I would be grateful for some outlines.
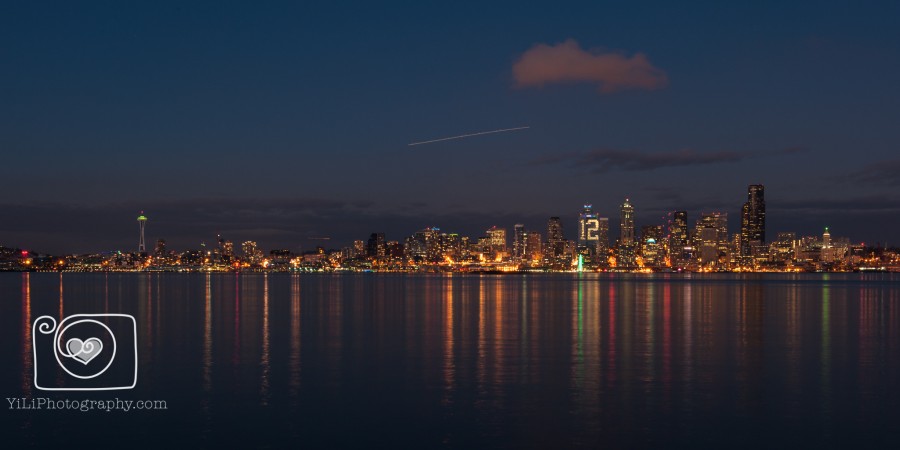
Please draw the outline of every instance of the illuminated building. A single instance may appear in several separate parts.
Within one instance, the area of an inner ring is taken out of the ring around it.
[[[777,263],[784,264],[793,259],[794,252],[794,248],[796,244],[796,233],[790,232],[779,232],[775,241],[770,246],[769,255],[772,261]]]
[[[394,259],[398,259],[403,257],[404,250],[402,246],[399,241],[387,241],[385,244],[385,256]]]
[[[826,227],[822,237],[820,260],[822,263],[831,264],[841,263],[849,253],[850,245],[848,238],[833,239],[829,230],[830,229]]]
[[[506,229],[498,228],[495,225],[486,231],[486,234],[489,240],[491,253],[496,256],[496,255],[506,253],[507,249]]]
[[[597,246],[599,239],[598,233],[599,225],[599,221],[590,204],[585,204],[582,211],[579,215],[578,222],[578,237],[577,239],[579,247],[586,248],[589,258],[597,254]]]
[[[641,255],[644,267],[662,267],[664,264],[662,252],[663,230],[663,226],[659,225],[650,225],[641,227]]]
[[[259,250],[255,241],[245,241],[241,247],[244,260],[249,263],[253,264],[257,264],[261,262],[263,258],[263,254],[261,250]]]
[[[533,231],[527,231],[525,238],[525,252],[526,258],[533,261],[541,259],[542,255],[541,233]]]
[[[385,240],[385,233],[372,233],[367,243],[367,257],[372,258],[382,258],[386,255]]]
[[[234,253],[234,246],[232,241],[227,240],[223,242],[222,249],[223,256],[228,257],[232,257]]]
[[[165,239],[159,239],[157,240],[154,252],[155,257],[160,257],[165,256],[166,252],[166,243]]]
[[[441,259],[438,237],[439,228],[427,228],[418,231],[412,236],[405,240],[405,252],[407,256],[418,261],[436,261]]]
[[[727,220],[727,213],[723,212],[702,212],[697,222],[695,228],[695,238],[694,247],[699,249],[699,258],[701,266],[706,267],[718,267],[721,262],[727,261],[730,243],[728,239]]]
[[[448,258],[454,261],[460,260],[463,254],[463,242],[460,236],[455,233],[442,233],[438,236],[439,248],[438,254],[442,261]]]
[[[620,243],[630,244],[634,242],[634,209],[627,198],[621,206],[620,209],[621,214],[620,217]]]
[[[579,245],[584,245],[591,244],[596,240],[597,218],[596,214],[593,212],[591,204],[585,204],[582,211],[579,215],[578,224],[578,241]]]
[[[605,217],[598,217],[597,241],[596,254],[597,264],[604,267],[608,265],[609,241],[609,219]]]
[[[689,251],[690,244],[688,224],[688,217],[686,211],[676,211],[672,213],[672,218],[669,224],[669,252],[670,262],[673,267],[684,267],[690,258]]]
[[[740,251],[742,256],[752,256],[754,245],[758,246],[765,243],[766,239],[765,234],[765,224],[766,214],[765,210],[764,185],[748,185],[748,199],[742,208],[741,237],[741,246]]]
[[[482,236],[478,238],[476,244],[476,248],[477,252],[487,254],[491,253],[491,242],[490,238]]]
[[[361,240],[354,240],[351,253],[354,258],[364,257],[366,252],[365,242]]]
[[[699,260],[701,267],[717,266],[719,261],[718,240],[718,234],[715,228],[707,226],[703,226],[698,229],[697,234],[699,242]]]
[[[608,262],[608,256],[607,256],[609,244],[608,229],[608,219],[598,216],[593,210],[591,204],[585,204],[582,211],[579,215],[578,224],[578,252],[584,256],[583,261],[595,266],[599,265],[604,267]]]
[[[563,254],[565,245],[564,241],[562,223],[560,217],[550,217],[548,221],[547,232],[547,241],[548,247],[546,250],[547,256],[554,257],[558,257]]]
[[[629,268],[636,267],[634,231],[634,209],[627,198],[620,208],[620,238],[618,244],[617,267],[622,268]]]
[[[148,219],[142,210],[137,220],[139,223],[140,234],[139,241],[139,245],[138,252],[142,254],[146,252],[145,243],[145,225]]]
[[[514,257],[518,259],[523,259],[526,255],[526,232],[524,224],[516,224],[514,227],[513,254]]]
[[[293,257],[290,250],[286,249],[274,249],[269,251],[269,258],[270,264],[269,268],[275,270],[284,270],[290,267],[290,263]]]
[[[417,234],[417,239],[421,239],[425,250],[425,257],[430,261],[439,261],[444,257],[442,256],[443,250],[441,247],[440,236],[440,229],[436,227],[431,227],[423,230]]]

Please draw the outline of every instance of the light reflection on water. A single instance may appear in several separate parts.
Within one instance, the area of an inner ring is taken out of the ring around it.
[[[201,445],[279,445],[286,436],[303,442],[354,446],[376,444],[463,447],[500,445],[529,447],[702,445],[753,446],[777,441],[805,446],[872,443],[899,434],[894,424],[900,417],[900,308],[896,275],[803,275],[682,277],[581,274],[478,276],[467,275],[129,274],[24,274],[0,274],[2,300],[2,312],[5,340],[21,358],[0,371],[24,396],[40,395],[32,389],[31,321],[41,315],[111,312],[134,314],[138,323],[140,375],[137,390],[109,394],[123,398],[161,398],[171,403],[168,411],[106,415],[18,412],[17,435],[29,444],[63,443],[67,432],[109,420],[118,424],[109,433],[141,437],[145,443],[165,441],[167,435],[152,434],[152,427],[168,429],[185,441]]]

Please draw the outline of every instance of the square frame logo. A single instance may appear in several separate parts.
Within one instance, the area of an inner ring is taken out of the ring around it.
[[[138,372],[137,329],[135,317],[127,314],[76,314],[65,317],[57,324],[56,319],[50,316],[41,316],[35,319],[32,328],[32,341],[34,368],[34,384],[37,389],[47,391],[100,391],[133,389],[136,385]],[[54,361],[57,370],[53,370]]]

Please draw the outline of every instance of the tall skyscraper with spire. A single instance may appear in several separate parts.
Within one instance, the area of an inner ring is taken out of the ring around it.
[[[740,251],[742,256],[751,256],[753,246],[758,245],[765,244],[766,240],[765,233],[765,224],[766,214],[765,209],[764,186],[760,184],[748,185],[748,199],[742,208],[741,235],[741,249]]]
[[[629,200],[626,198],[624,203],[620,206],[620,243],[634,243],[634,209]]]
[[[626,198],[624,203],[620,206],[620,235],[617,262],[618,267],[630,268],[636,266],[635,253],[634,224],[634,209],[630,202],[630,200]]]

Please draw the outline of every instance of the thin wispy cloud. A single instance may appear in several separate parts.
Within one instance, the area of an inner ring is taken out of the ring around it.
[[[738,162],[753,158],[787,155],[804,152],[804,148],[797,147],[783,149],[749,152],[725,151],[701,152],[691,149],[683,149],[665,152],[647,152],[606,149],[549,155],[544,156],[531,160],[529,165],[570,164],[576,167],[589,169],[595,172],[604,172],[615,169],[630,171],[646,171],[664,168],[707,165]]]
[[[652,64],[644,54],[637,53],[629,57],[621,53],[582,49],[575,40],[571,39],[554,45],[538,44],[523,53],[514,63],[512,69],[515,87],[540,87],[548,84],[567,83],[597,83],[599,92],[605,94],[627,89],[641,89],[650,90],[665,87],[668,83],[668,78],[665,72]]]
[[[810,214],[834,216],[853,214],[882,213],[890,213],[895,214],[900,213],[900,197],[889,194],[873,194],[861,196],[838,198],[828,198],[824,197],[818,198],[781,199],[771,205],[770,210],[783,214]]]
[[[845,181],[853,183],[863,184],[877,186],[900,186],[900,160],[887,160],[873,163],[851,173],[845,177]]]

